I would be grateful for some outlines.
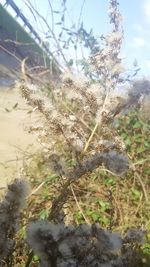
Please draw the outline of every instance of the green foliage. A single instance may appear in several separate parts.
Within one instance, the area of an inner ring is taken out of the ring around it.
[[[150,156],[149,157],[150,132],[149,124],[141,118],[138,110],[134,110],[128,114],[120,116],[115,123],[116,130],[125,143],[127,152],[133,166],[128,174],[123,178],[115,175],[102,166],[93,171],[92,174],[87,173],[79,180],[74,182],[73,187],[75,196],[70,194],[66,203],[67,208],[64,208],[65,212],[65,220],[69,223],[77,224],[90,223],[90,224],[99,223],[101,227],[124,233],[129,229],[136,226],[140,228],[141,224],[146,230],[150,219],[149,208],[149,202],[146,200],[150,198],[149,164]],[[26,216],[33,220],[40,219],[44,220],[48,218],[52,203],[63,187],[65,183],[65,178],[52,173],[48,159],[43,153],[36,156],[31,162],[27,169],[27,173],[33,183],[34,187],[38,187],[44,180],[44,184],[40,190],[32,199],[29,205],[29,213],[27,212]],[[149,241],[147,241],[140,251],[143,262],[141,267],[146,267],[149,260]],[[67,155],[67,167],[72,168],[75,166],[76,162]],[[108,140],[111,140],[112,136],[107,133]],[[142,147],[143,148],[140,153],[138,149]],[[136,177],[141,177],[140,180]]]
[[[99,200],[97,199],[98,208],[97,209],[91,208],[86,207],[86,204],[85,206],[83,210],[84,210],[84,215],[90,219],[92,223],[99,223],[101,226],[106,227],[109,225],[110,221],[110,220],[107,215],[108,214],[105,214],[109,208],[110,204],[111,203],[101,200]],[[85,222],[84,219],[83,214],[79,211],[78,211],[74,214],[74,218],[77,223],[80,224]]]
[[[140,195],[141,195],[140,191],[134,188],[132,188],[131,191],[131,196],[134,201],[138,201],[140,199]]]
[[[122,138],[125,143],[127,151],[127,152],[131,153],[131,156],[138,158],[142,157],[147,158],[148,155],[150,150],[150,137],[149,139],[150,131],[150,124],[142,119],[139,114],[138,110],[133,110],[129,115],[125,115],[119,119],[116,123],[116,129],[118,130],[119,134]]]
[[[144,267],[149,267],[150,259],[150,229],[149,230],[147,236],[146,242],[145,242],[141,248],[141,252],[143,260],[143,263]],[[150,227],[148,227],[149,229]]]
[[[134,166],[134,170],[130,171],[125,180],[121,180],[104,170],[98,170],[92,173],[90,177],[84,180],[86,189],[85,195],[89,193],[89,197],[83,196],[79,197],[81,207],[82,207],[85,217],[87,217],[90,222],[100,222],[104,226],[109,228],[110,224],[112,224],[113,229],[120,228],[124,231],[128,228],[136,224],[140,225],[140,221],[146,225],[150,219],[150,215],[148,211],[148,203],[145,202],[143,198],[143,194],[141,185],[137,179],[136,173],[142,177],[142,181],[149,198],[150,196],[149,166],[150,162],[150,127],[148,123],[140,118],[140,114],[137,110],[133,110],[130,114],[120,117],[116,122],[115,126],[120,136],[125,142],[126,148]],[[75,216],[75,220],[79,223],[83,222],[84,220],[83,216],[80,211],[76,211]],[[119,222],[119,218],[115,218],[115,213],[118,213],[118,208],[120,209],[119,214],[125,218]],[[123,212],[128,208],[128,214]],[[138,149],[142,147],[143,148],[140,153]],[[79,185],[83,188],[82,183]],[[136,218],[138,214],[139,218]]]

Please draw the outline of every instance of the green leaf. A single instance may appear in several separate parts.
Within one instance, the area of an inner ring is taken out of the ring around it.
[[[140,193],[137,189],[133,188],[130,190],[132,191],[132,195],[137,199],[141,198],[140,197]]]
[[[107,185],[115,185],[115,180],[112,178],[107,178],[104,180],[104,184]]]
[[[46,210],[42,210],[39,215],[41,217],[39,218],[43,220],[48,218],[48,211]]]
[[[134,129],[141,128],[142,125],[141,124],[138,120],[133,126]]]
[[[138,154],[146,151],[146,148],[142,146],[141,146],[137,148],[137,152]]]
[[[101,200],[98,200],[98,204],[100,205],[101,209],[101,211],[106,211],[104,210],[108,209],[109,205],[109,203],[105,201]]]
[[[92,213],[91,216],[94,221],[98,221],[99,219],[99,214],[97,213]]]
[[[125,140],[125,142],[126,146],[132,145],[130,144],[132,143],[130,139],[129,138]]]
[[[93,174],[92,176],[91,174],[91,178],[94,182],[98,177],[97,174]]]
[[[110,220],[109,219],[105,217],[101,217],[100,219],[99,217],[99,222],[104,225],[108,225],[110,222]]]
[[[150,168],[148,168],[144,170],[145,175],[146,174],[150,174]]]
[[[39,256],[35,255],[33,257],[33,261],[35,261],[35,262],[40,260]]]
[[[126,139],[128,135],[126,134],[128,133],[122,133],[121,136],[123,139]]]

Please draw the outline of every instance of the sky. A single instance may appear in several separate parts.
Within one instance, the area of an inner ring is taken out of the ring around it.
[[[150,76],[150,0],[119,0],[120,10],[123,17],[124,38],[123,43],[122,55],[124,63],[127,68],[132,69],[133,63],[136,59],[139,67],[141,68],[140,75]],[[84,27],[88,30],[93,29],[95,36],[99,36],[102,34],[106,34],[109,30],[109,21],[107,13],[108,0],[67,0],[66,3],[67,7],[66,20],[66,27],[74,23],[78,24],[82,5],[83,5],[82,14],[80,20],[84,22]],[[41,23],[36,23],[31,13],[25,4],[25,0],[14,0],[14,1],[22,11],[29,20],[31,24],[35,27],[36,31],[42,36],[42,31],[45,32],[46,30],[45,26]],[[39,12],[41,14],[47,19],[50,26],[52,22],[51,18],[51,14],[48,2],[48,0],[30,0],[31,2]],[[54,10],[58,10],[61,8],[60,3],[63,0],[49,0]],[[55,14],[54,19],[56,23],[59,22],[59,14]],[[55,31],[58,35],[60,25],[55,25]],[[14,15],[10,7],[6,9]],[[6,0],[0,0],[1,3],[4,4]]]

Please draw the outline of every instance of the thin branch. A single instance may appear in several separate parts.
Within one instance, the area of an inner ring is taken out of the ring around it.
[[[95,134],[98,127],[98,123],[97,123],[94,128],[88,140],[85,145],[85,147],[83,152],[85,153],[87,150],[94,135]]]
[[[86,0],[83,0],[81,7],[79,16],[78,21],[78,29],[79,27],[81,18],[83,11],[83,10]]]
[[[142,188],[143,192],[146,202],[150,201],[149,200],[148,197],[145,186],[140,176],[136,171],[135,174],[135,175],[140,183]]]
[[[53,31],[46,20],[34,7],[29,0],[26,1],[30,4],[31,7],[35,12],[43,21],[52,35],[53,38],[62,57],[69,71],[71,71],[70,66],[69,68],[68,63],[65,57],[61,47],[54,32]]]
[[[18,62],[22,62],[22,60],[14,54],[7,50],[7,49],[0,45],[0,48],[3,50],[8,54],[15,58]]]
[[[34,45],[34,43],[32,42],[28,43],[20,42],[9,39],[6,39],[2,42],[7,43],[9,43],[7,42],[12,43],[18,45]]]
[[[51,12],[51,16],[52,26],[52,30],[54,33],[54,19],[53,8],[51,4],[50,0],[48,0],[49,5]]]
[[[90,224],[90,221],[88,220],[83,212],[83,211],[78,201],[74,191],[72,185],[70,185],[71,191],[77,206],[82,215],[84,219],[87,224]]]
[[[141,207],[141,205],[143,197],[143,193],[141,191],[141,194],[139,202],[137,208],[135,212],[135,215],[137,215]]]
[[[81,122],[90,132],[94,131],[87,125],[89,124],[86,124],[86,122],[80,118],[78,117],[77,116],[66,104],[66,103],[62,101],[62,105],[70,112],[77,118],[79,122]],[[97,137],[98,137],[98,136],[96,133]]]
[[[33,195],[34,195],[43,187],[46,182],[45,180],[44,182],[40,183],[40,185],[34,189],[32,191],[30,194],[29,196],[28,194],[28,198],[32,196]]]

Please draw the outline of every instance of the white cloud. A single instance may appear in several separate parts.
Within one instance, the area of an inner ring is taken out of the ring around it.
[[[143,64],[146,68],[150,69],[150,60],[148,59],[144,61]]]
[[[150,23],[150,0],[146,0],[144,4],[144,13],[148,22]]]
[[[146,45],[147,44],[146,40],[142,37],[134,37],[133,39],[132,46],[139,48],[140,48]]]
[[[144,25],[138,23],[134,23],[132,28],[134,28],[132,29],[140,34],[143,33],[145,29]]]

